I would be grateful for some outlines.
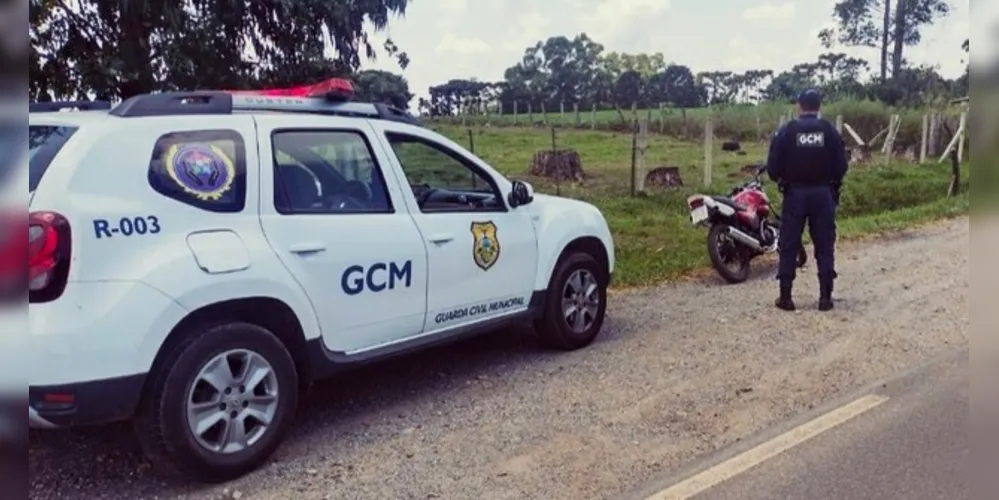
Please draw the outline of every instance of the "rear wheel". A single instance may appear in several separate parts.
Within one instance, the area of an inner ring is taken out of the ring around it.
[[[740,283],[746,281],[750,274],[750,259],[744,247],[729,236],[728,231],[729,226],[725,224],[714,224],[709,230],[707,240],[707,249],[711,263],[720,276],[728,283]]]
[[[587,253],[579,252],[563,258],[556,267],[548,287],[544,315],[534,326],[542,342],[551,347],[562,350],[575,350],[591,344],[601,330],[605,315],[607,280],[606,274],[596,259]]]
[[[251,471],[263,463],[279,445],[291,420],[298,401],[298,378],[294,363],[288,351],[274,334],[259,326],[246,323],[231,323],[199,328],[169,356],[159,373],[152,374],[151,385],[134,423],[139,442],[154,467],[163,472],[192,476],[202,481],[217,482],[230,480]]]

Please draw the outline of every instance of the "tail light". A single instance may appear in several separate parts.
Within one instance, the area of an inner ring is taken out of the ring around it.
[[[698,208],[704,205],[704,201],[702,197],[692,197],[688,199],[688,205],[691,210]]]
[[[51,212],[36,212],[29,214],[28,239],[28,280],[29,302],[35,303],[55,300],[64,292],[68,275],[70,262],[71,240],[70,226],[67,220],[59,214]]]

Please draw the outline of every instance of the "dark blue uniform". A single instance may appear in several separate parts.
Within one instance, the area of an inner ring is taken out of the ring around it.
[[[840,186],[847,171],[847,160],[844,141],[833,125],[811,113],[803,113],[799,118],[780,128],[771,142],[767,165],[769,176],[781,185],[784,195],[781,219],[778,278],[781,282],[781,297],[778,301],[778,307],[794,309],[790,294],[795,274],[797,252],[802,244],[802,234],[807,221],[814,248],[814,253],[820,284],[820,309],[832,308],[831,292],[836,275],[834,257],[836,234],[835,215]]]

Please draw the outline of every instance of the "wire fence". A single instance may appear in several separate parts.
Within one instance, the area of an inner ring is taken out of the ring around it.
[[[488,125],[458,127],[440,126],[435,127],[511,177],[528,181],[541,192],[582,199],[627,196],[635,197],[667,191],[687,192],[691,189],[724,190],[766,161],[767,141],[742,141],[717,138],[713,120],[704,121],[695,141],[686,141],[655,132],[656,120],[636,119],[624,130],[615,132],[576,130],[554,126],[523,128],[495,128]],[[967,112],[962,112],[955,121],[941,114],[928,114],[923,118],[919,144],[898,144],[897,140],[904,121],[895,114],[872,136],[865,137],[841,116],[835,117],[836,125],[847,140],[853,165],[885,165],[889,163],[908,162],[916,164],[944,163],[958,165],[967,157]],[[960,170],[954,166],[955,176]]]

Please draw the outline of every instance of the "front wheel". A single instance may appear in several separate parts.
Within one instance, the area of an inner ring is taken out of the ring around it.
[[[278,446],[291,420],[298,401],[298,376],[292,357],[278,338],[268,330],[253,324],[233,322],[214,326],[208,325],[188,332],[188,339],[175,349],[152,378],[144,403],[134,421],[137,437],[148,459],[161,472],[190,476],[206,482],[219,482],[233,479],[253,470],[264,462]]]
[[[607,303],[607,280],[606,273],[597,261],[591,255],[581,252],[568,255],[556,266],[547,291],[544,316],[533,324],[542,342],[550,347],[561,350],[576,350],[592,343],[602,327]]]
[[[750,274],[750,260],[744,247],[729,236],[728,231],[729,226],[725,224],[714,224],[709,230],[707,240],[708,255],[713,266],[720,276],[727,282],[731,284],[740,283],[746,281]]]

